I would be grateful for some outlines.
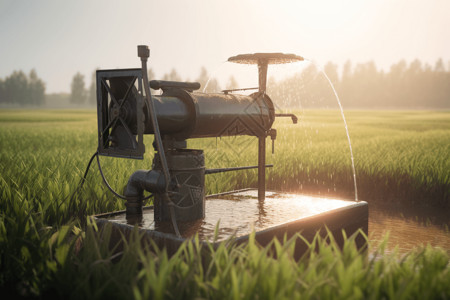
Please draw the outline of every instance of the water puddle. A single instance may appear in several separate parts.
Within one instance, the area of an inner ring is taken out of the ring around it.
[[[422,213],[409,211],[405,208],[400,208],[392,206],[369,204],[369,238],[372,244],[370,251],[374,252],[383,240],[385,236],[389,233],[389,238],[385,253],[392,253],[397,246],[399,254],[404,254],[419,246],[429,244],[434,247],[440,247],[446,250],[450,253],[450,232],[448,228],[450,221],[444,216],[439,216],[438,220],[430,221],[436,218],[436,214],[429,213],[427,216]]]
[[[200,240],[222,241],[233,236],[238,237],[246,235],[253,231],[259,231],[263,230],[322,213],[356,204],[357,202],[287,193],[267,192],[266,200],[263,205],[258,202],[256,190],[249,190],[235,194],[223,195],[206,199],[206,215],[204,219],[191,222],[179,223],[180,234],[185,238],[191,237],[198,233]],[[371,245],[369,252],[373,254],[389,232],[389,239],[384,253],[392,253],[397,247],[399,254],[404,254],[419,246],[429,244],[434,247],[441,247],[450,253],[450,235],[448,217],[429,214],[427,218],[422,214],[403,208],[369,203],[369,238]],[[153,218],[153,209],[145,210],[140,228],[167,233],[174,233],[170,222],[155,222]],[[121,224],[127,224],[125,213],[109,216],[110,221]],[[217,237],[215,234],[217,225]]]
[[[259,231],[271,228],[297,220],[313,216],[340,208],[354,206],[356,202],[294,194],[271,192],[266,192],[266,199],[263,204],[259,203],[257,197],[257,191],[253,189],[243,192],[209,198],[205,201],[206,211],[206,217],[202,220],[192,222],[178,223],[181,236],[185,238],[191,237],[196,233],[198,233],[200,240],[218,241],[222,241],[233,236],[238,237],[250,234],[253,231]],[[167,233],[173,233],[172,224],[168,222],[155,222],[153,216],[153,210],[147,210],[144,215],[139,227],[144,229],[157,231]],[[123,224],[128,224],[124,213],[107,218],[113,222]],[[217,236],[215,237],[216,226],[218,226]]]

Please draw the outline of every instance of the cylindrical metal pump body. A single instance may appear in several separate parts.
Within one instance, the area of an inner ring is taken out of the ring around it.
[[[270,129],[274,121],[274,109],[272,101],[267,95],[260,93],[256,93],[252,95],[219,94],[192,93],[181,89],[169,89],[159,96],[152,96],[155,106],[159,126],[162,135],[168,135],[178,140],[193,138],[213,137],[243,135],[258,136],[265,136],[266,131]],[[153,134],[153,129],[150,122],[148,116],[146,116],[145,129],[145,134]]]
[[[166,152],[166,157],[172,181],[170,185],[169,194],[174,206],[176,220],[181,222],[197,220],[205,217],[205,200],[204,193],[205,171],[204,156],[202,150],[184,149],[179,149],[175,150],[170,150]],[[154,193],[155,198],[154,203],[154,213],[155,221],[171,221],[170,212],[168,204],[161,193]],[[161,163],[158,155],[154,155],[153,170],[161,170]]]

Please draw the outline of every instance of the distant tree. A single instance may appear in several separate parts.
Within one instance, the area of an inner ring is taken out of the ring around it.
[[[199,76],[196,80],[198,82],[199,82],[201,86],[200,91],[201,91],[205,88],[206,84],[208,81],[209,77],[207,69],[203,66],[202,65]]]
[[[163,80],[174,81],[182,81],[181,77],[180,76],[177,72],[176,69],[173,68],[170,73],[167,74],[167,73],[163,76]]]
[[[148,79],[151,80],[155,80],[156,78],[156,76],[152,68],[148,68]]]
[[[332,86],[331,88],[331,86],[324,87],[324,98],[330,98],[334,99],[335,97],[334,93],[332,88],[337,91],[340,87],[340,83],[338,71],[338,66],[335,64],[331,62],[326,62],[328,63],[324,66],[323,71],[329,79],[331,83]],[[329,84],[330,83],[325,83],[325,85]],[[325,92],[328,91],[328,93]],[[328,104],[331,105],[331,103]],[[334,105],[334,100],[333,103]]]
[[[221,88],[219,83],[217,79],[213,78],[210,77],[205,67],[202,67],[200,73],[199,77],[195,80],[200,83],[201,87],[199,90],[201,92],[205,92],[209,93],[213,92],[217,92],[221,91]]]
[[[217,79],[215,78],[211,78],[206,88],[205,92],[210,93],[216,92],[220,92],[222,89]]]
[[[378,76],[378,72],[375,65],[373,61],[365,63],[360,63],[356,65],[353,74],[351,91],[355,97],[354,100],[355,101],[354,105],[358,107],[363,107],[370,106],[371,103],[376,103],[376,100],[374,88],[375,88]]]
[[[290,83],[287,88],[287,91],[289,91],[290,96],[288,96],[289,102],[291,106],[300,106],[310,108],[316,107],[320,107],[323,99],[323,94],[322,92],[326,90],[330,92],[329,84],[324,80],[318,80],[319,71],[315,64],[309,64],[303,71],[300,75],[300,77],[295,76],[290,79]],[[298,99],[301,99],[301,103],[298,103]]]
[[[36,72],[33,68],[30,72],[28,82],[28,94],[29,94],[28,98],[29,104],[35,105],[39,106],[44,104],[45,98],[45,83],[38,77]]]
[[[341,78],[339,86],[337,90],[342,102],[345,106],[346,107],[351,106],[355,103],[353,95],[351,92],[352,70],[352,64],[350,60],[347,60],[344,64],[342,70]]]
[[[402,95],[407,88],[406,77],[407,68],[407,64],[405,60],[398,61],[398,63],[391,65],[389,73],[387,74],[387,78],[386,82],[385,87],[387,91],[387,98],[386,103],[389,103],[388,107],[391,106],[395,106],[398,101],[402,101],[405,95]]]
[[[444,63],[442,59],[443,58],[439,58],[435,65],[434,71],[437,72],[445,72],[445,68]]]
[[[23,71],[15,71],[9,76],[5,78],[5,80],[0,79],[0,103],[6,103],[22,105],[42,105],[45,100],[45,84],[38,76],[35,70],[31,69],[28,77]]]
[[[23,71],[14,71],[10,76],[5,79],[5,87],[6,101],[9,103],[19,104],[22,105],[28,103],[27,99],[29,95],[28,92],[28,79],[26,75]]]
[[[405,76],[416,75],[420,75],[423,71],[422,63],[420,60],[416,59],[415,60],[411,62],[407,70],[405,70]]]
[[[148,77],[149,81],[153,80],[157,80],[156,75],[152,68],[149,68],[148,71]],[[155,90],[151,89],[150,91],[152,95],[158,94],[157,90]]]
[[[228,80],[226,87],[226,89],[236,89],[238,88],[238,84],[234,76],[232,75],[231,75]]]
[[[76,104],[81,104],[85,102],[86,98],[84,75],[83,75],[78,72],[77,72],[72,79],[71,88],[70,102]]]
[[[337,65],[332,63],[333,62],[328,62],[324,67],[324,72],[326,73],[328,77],[336,88],[339,83],[338,67]]]
[[[444,63],[441,57],[435,64],[434,72],[432,82],[433,80],[433,85],[430,89],[429,93],[433,93],[435,95],[434,100],[433,106],[441,108],[448,107],[450,102],[450,89],[449,85],[450,81],[450,73],[446,72]]]

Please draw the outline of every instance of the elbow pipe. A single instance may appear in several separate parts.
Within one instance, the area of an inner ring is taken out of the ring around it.
[[[126,204],[126,214],[142,214],[142,202],[143,194],[144,190],[154,193],[164,193],[166,184],[164,176],[161,172],[153,170],[138,170],[131,175],[128,181],[127,185],[125,189],[124,194],[127,200]]]

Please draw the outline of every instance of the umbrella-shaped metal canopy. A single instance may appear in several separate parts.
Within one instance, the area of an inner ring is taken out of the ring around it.
[[[294,54],[274,53],[254,53],[252,54],[241,54],[228,58],[229,62],[241,64],[254,64],[258,65],[259,79],[259,91],[264,93],[266,92],[267,70],[269,64],[283,64],[297,62],[305,60],[303,57]]]
[[[274,53],[255,53],[253,54],[242,54],[230,57],[228,61],[233,63],[246,64],[254,64],[258,65],[259,83],[259,92],[265,94],[266,92],[267,72],[269,64],[283,64],[304,61],[303,57],[294,54]],[[258,155],[258,196],[259,200],[264,200],[265,196],[265,159],[266,135],[259,138]]]
[[[274,53],[255,53],[253,54],[242,54],[230,57],[228,60],[230,62],[242,64],[259,64],[263,63],[272,64],[283,64],[296,62],[305,60],[300,56],[294,54]]]

